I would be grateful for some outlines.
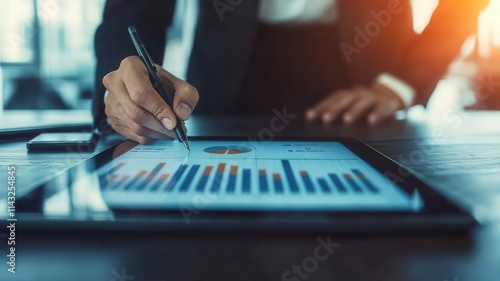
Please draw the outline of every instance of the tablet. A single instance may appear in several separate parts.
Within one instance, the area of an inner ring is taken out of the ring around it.
[[[360,230],[426,229],[430,230],[445,229],[452,230],[469,228],[475,223],[474,219],[415,176],[362,142],[352,139],[276,139],[272,141],[249,141],[244,139],[190,138],[191,151],[187,151],[183,145],[176,141],[160,141],[147,145],[138,145],[130,141],[125,141],[94,157],[67,172],[70,177],[69,188],[87,198],[94,207],[100,202],[100,208],[113,214],[113,222],[143,217],[142,223],[160,220],[162,224],[150,224],[149,227],[176,229],[168,226],[174,224],[183,229],[195,229],[199,227],[212,229],[256,229],[296,231],[298,226],[304,231],[314,229],[319,231]]]

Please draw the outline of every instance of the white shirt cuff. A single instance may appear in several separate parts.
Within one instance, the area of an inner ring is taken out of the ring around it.
[[[400,97],[406,109],[412,106],[415,98],[416,92],[413,87],[412,87],[400,79],[394,76],[387,73],[382,73],[376,78],[376,82],[382,84],[390,89],[396,93]]]

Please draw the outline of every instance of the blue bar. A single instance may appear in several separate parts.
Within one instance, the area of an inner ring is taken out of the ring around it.
[[[280,174],[273,174],[273,181],[276,193],[284,193],[284,191],[282,183]]]
[[[206,166],[201,177],[198,184],[197,183],[196,190],[198,192],[203,192],[205,188],[212,170],[214,168],[211,166]]]
[[[227,193],[234,193],[236,188],[236,175],[229,175],[229,179],[227,187]]]
[[[284,169],[285,175],[287,179],[290,186],[290,189],[292,193],[298,193],[299,191],[299,189],[296,181],[289,161],[287,160],[282,160],[282,164]]]
[[[99,182],[99,186],[102,187],[103,187],[108,184],[107,176],[111,175],[125,165],[125,163],[120,163],[116,165],[107,172],[102,174],[98,177]]]
[[[194,178],[200,167],[200,165],[193,165],[189,171],[183,182],[180,187],[179,192],[187,192]]]
[[[129,178],[129,176],[127,175],[123,175],[121,179],[117,180],[116,180],[110,184],[111,186],[110,188],[109,186],[107,187],[111,190],[115,190],[119,188],[118,187],[125,183]]]
[[[107,174],[112,174],[125,165],[125,163],[120,163],[116,165],[116,166],[109,170]]]
[[[159,163],[148,175],[141,183],[137,185],[136,190],[140,191],[141,190],[145,189],[146,186],[152,182],[152,181],[163,167],[164,167],[166,163]]]
[[[157,191],[161,185],[163,185],[166,180],[168,180],[169,176],[169,174],[162,174],[159,179],[153,184],[149,190],[150,191]]]
[[[352,171],[364,184],[372,193],[379,193],[379,189],[372,184],[364,174],[360,171],[356,169],[353,169]]]
[[[242,187],[242,192],[245,193],[250,193],[251,189],[251,170],[249,169],[245,169],[243,170]]]
[[[359,185],[354,181],[353,177],[349,174],[343,174],[343,176],[345,179],[356,193],[362,193],[363,191]]]
[[[347,191],[347,189],[336,174],[330,173],[332,174],[328,174],[329,177],[340,193],[346,193]]]
[[[238,166],[231,166],[230,171],[230,173],[226,191],[228,193],[234,193],[236,188],[236,182],[237,172]]]
[[[325,193],[331,193],[331,191],[330,187],[327,182],[324,178],[319,178],[318,181],[319,185],[321,188],[321,190]]]
[[[107,175],[105,174],[98,177],[99,183],[99,185],[102,190],[105,190],[110,188],[110,186],[113,186],[113,182],[117,180],[118,176],[116,175]],[[111,179],[109,179],[113,176],[115,178]]]
[[[186,170],[188,166],[189,165],[182,164],[173,175],[172,177],[164,189],[164,191],[169,192],[173,190],[175,186],[179,181],[183,174]]]
[[[266,173],[266,171],[262,169],[260,170],[259,171],[259,184],[260,192],[263,193],[267,193],[269,192],[268,183]]]
[[[316,189],[315,191],[313,184],[309,175],[306,171],[301,171],[300,174],[304,183],[305,187],[306,187],[306,191],[309,193],[315,193]]]
[[[123,189],[124,190],[130,190],[132,186],[133,186],[138,182],[146,175],[147,171],[140,171]]]
[[[214,180],[211,187],[210,191],[214,193],[218,192],[220,190],[224,172],[226,164],[224,163],[220,163],[222,164],[219,164],[216,172]]]

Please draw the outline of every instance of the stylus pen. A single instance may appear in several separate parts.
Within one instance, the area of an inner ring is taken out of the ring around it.
[[[174,94],[175,90],[173,86],[171,81],[167,79],[161,80],[157,73],[156,66],[151,57],[147,51],[134,26],[130,26],[128,30],[134,45],[139,55],[145,64],[149,74],[150,80],[154,88],[159,94],[164,101],[173,109]],[[186,149],[190,150],[188,139],[182,127],[182,123],[176,115],[176,125],[174,130],[180,142],[182,142],[186,148]]]

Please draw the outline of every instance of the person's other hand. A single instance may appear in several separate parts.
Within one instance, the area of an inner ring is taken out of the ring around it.
[[[320,120],[326,123],[331,123],[339,120],[346,124],[350,124],[364,119],[370,124],[376,124],[384,121],[388,119],[393,118],[396,112],[404,108],[403,102],[397,94],[382,84],[374,84],[371,88],[357,86],[349,90],[341,90],[334,93],[306,112],[306,118],[311,121]]]
[[[150,81],[146,67],[140,58],[132,55],[121,62],[119,69],[108,74],[103,79],[103,83],[108,92],[105,98],[105,111],[108,121],[114,130],[128,138],[142,144],[148,143],[156,139],[170,139],[175,137],[174,128],[176,124],[176,115],[183,121],[189,119],[199,100],[199,95],[196,89],[188,83],[177,78],[157,65],[157,70],[160,77],[171,81],[175,90],[173,106],[173,111],[164,101],[155,90]]]

